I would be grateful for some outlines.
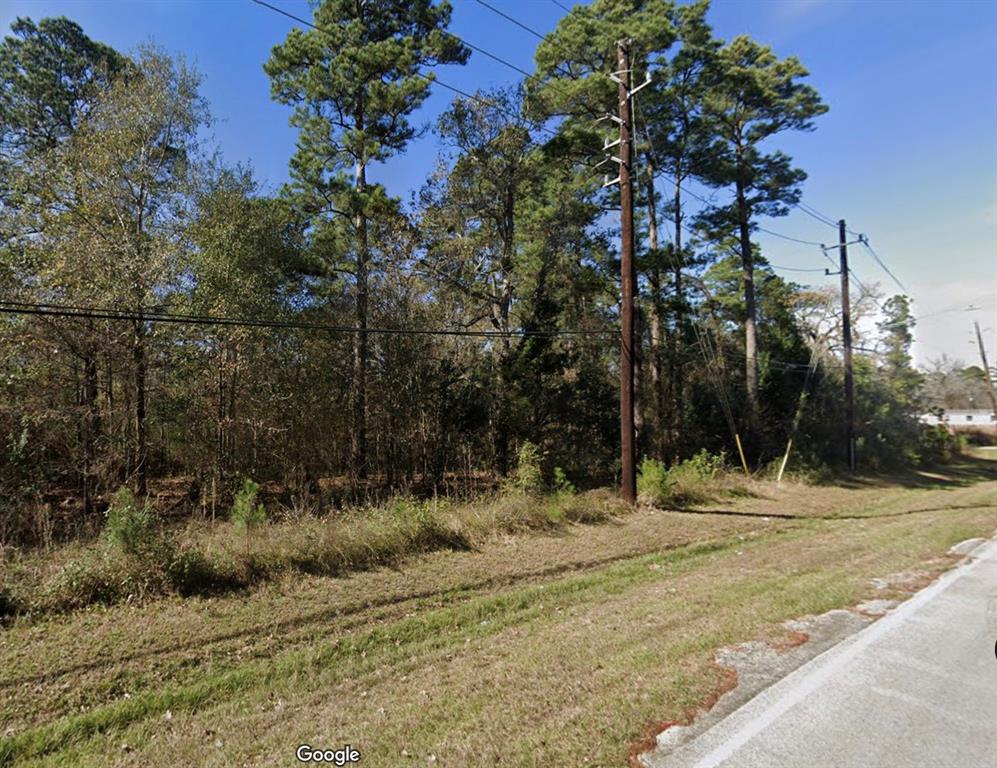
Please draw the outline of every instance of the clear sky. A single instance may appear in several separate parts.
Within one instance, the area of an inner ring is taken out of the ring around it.
[[[997,358],[997,3],[969,0],[943,2],[871,0],[714,0],[710,18],[717,35],[726,39],[743,33],[772,46],[779,55],[797,55],[811,71],[811,81],[831,108],[812,133],[786,136],[779,144],[809,173],[803,200],[834,219],[845,217],[850,228],[864,233],[913,296],[920,321],[914,355],[921,365],[943,354],[972,363],[978,358],[971,334],[974,318],[985,327],[991,362]],[[5,33],[15,16],[66,15],[80,23],[89,35],[124,51],[151,40],[194,63],[204,77],[203,90],[216,120],[210,139],[230,162],[251,162],[259,179],[274,190],[285,180],[295,137],[287,122],[290,110],[271,101],[262,63],[295,23],[247,0],[0,0],[0,23]],[[530,71],[536,38],[471,0],[454,0],[453,33]],[[438,149],[430,132],[372,176],[406,200],[431,171]],[[475,53],[466,67],[440,67],[439,79],[466,90],[515,82],[518,74]],[[553,29],[564,12],[553,0],[489,0],[493,4],[542,33]],[[815,247],[795,244],[760,233],[758,238],[773,264],[815,269],[826,264]],[[805,240],[834,241],[834,230],[797,211],[787,218],[763,223],[767,227]],[[851,261],[861,280],[890,292],[898,290],[861,247],[850,248]],[[454,95],[438,87],[415,119],[429,126]],[[296,15],[311,18],[306,0],[271,0]],[[787,277],[819,283],[838,279],[815,274],[786,272]],[[974,312],[961,311],[971,304],[983,308]]]

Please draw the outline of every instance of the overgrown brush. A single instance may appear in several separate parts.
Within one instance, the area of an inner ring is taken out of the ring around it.
[[[577,492],[562,471],[555,469],[551,490],[529,472],[517,473],[517,481],[491,496],[460,505],[445,499],[420,500],[402,496],[380,506],[351,509],[334,516],[262,524],[266,518],[255,483],[245,480],[229,514],[232,525],[192,523],[186,529],[164,530],[148,507],[127,491],[119,491],[108,513],[104,534],[54,575],[15,593],[0,592],[0,598],[9,602],[8,613],[61,611],[169,594],[195,595],[241,588],[294,573],[333,576],[395,563],[415,554],[442,549],[465,549],[482,543],[495,534],[554,529],[569,522],[598,523],[625,510],[615,494],[605,491]],[[521,463],[538,465],[538,455],[527,450]]]
[[[637,482],[639,499],[658,507],[676,506],[680,507],[704,503],[720,497],[742,494],[746,491],[744,484],[728,469],[726,453],[712,454],[704,449],[692,457],[668,469],[659,461],[649,458],[644,459],[639,469]]]

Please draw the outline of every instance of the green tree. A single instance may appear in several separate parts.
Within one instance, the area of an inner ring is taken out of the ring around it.
[[[533,138],[530,121],[520,117],[520,94],[510,90],[479,93],[476,99],[459,99],[439,119],[437,130],[444,143],[454,154],[452,166],[444,164],[421,192],[422,220],[427,242],[425,267],[444,290],[455,291],[473,301],[476,309],[484,312],[493,330],[499,332],[497,361],[498,373],[495,416],[495,449],[499,472],[505,476],[510,466],[509,370],[513,350],[512,323],[523,276],[520,223],[524,205],[535,192],[543,171],[542,159]]]
[[[369,353],[367,333],[371,247],[367,222],[393,208],[381,186],[368,184],[367,171],[371,163],[382,162],[403,149],[416,132],[408,117],[428,97],[432,76],[421,73],[424,66],[465,62],[470,52],[446,30],[452,10],[448,1],[435,4],[429,0],[325,0],[314,9],[315,30],[292,30],[285,42],[275,47],[264,69],[271,79],[273,99],[295,107],[291,122],[299,131],[296,151],[291,161],[292,184],[304,211],[320,220],[333,220],[339,235],[325,239],[331,253],[324,254],[329,270],[348,273],[354,281],[356,333],[353,357],[353,414],[352,461],[355,472],[363,478],[367,464],[367,401],[366,382]]]
[[[7,296],[17,295],[32,285],[37,266],[27,252],[32,249],[29,240],[43,234],[43,213],[53,205],[68,211],[79,202],[78,188],[64,188],[56,200],[52,193],[55,186],[48,172],[57,171],[43,159],[72,138],[113,79],[127,67],[127,59],[108,46],[90,39],[76,23],[63,17],[45,18],[36,23],[29,18],[17,18],[11,26],[11,34],[0,41],[0,281]],[[79,359],[84,378],[80,385],[79,451],[81,455],[80,478],[84,511],[88,517],[93,514],[95,448],[101,428],[97,404],[97,375],[96,346],[91,327],[73,335],[69,350]]]
[[[828,111],[815,89],[800,81],[809,74],[795,56],[779,60],[772,51],[745,36],[738,36],[717,53],[709,87],[704,99],[704,114],[715,137],[710,150],[712,161],[704,174],[705,180],[713,186],[733,189],[733,199],[729,205],[712,207],[700,220],[715,236],[736,236],[740,251],[745,308],[745,382],[749,419],[753,428],[757,428],[760,408],[758,375],[757,306],[754,269],[755,259],[751,238],[754,218],[760,215],[775,216],[786,215],[789,206],[799,201],[805,173],[791,164],[791,158],[780,151],[766,151],[771,139],[786,130],[811,130],[813,118]]]
[[[195,199],[195,216],[186,231],[193,247],[188,266],[192,288],[184,298],[194,314],[281,319],[292,316],[292,302],[300,293],[303,274],[312,266],[305,261],[300,221],[285,200],[260,196],[258,186],[246,169],[222,169],[204,176]],[[237,416],[241,413],[240,388],[251,388],[262,373],[252,360],[259,362],[259,335],[249,328],[222,326],[205,333],[201,327],[186,330],[182,337],[200,365],[194,369],[210,371],[200,390],[208,399],[213,388],[213,408],[207,407],[202,417],[206,423],[214,422],[213,476],[217,484],[234,461],[240,446]],[[189,381],[178,382],[176,397],[190,397]],[[198,426],[191,422],[187,428],[194,431]],[[250,471],[259,472],[259,468],[251,465]]]
[[[10,183],[16,178],[12,171],[40,152],[50,150],[73,135],[99,95],[126,66],[127,59],[110,47],[89,38],[78,24],[64,17],[42,19],[38,24],[29,18],[17,18],[11,26],[11,34],[0,41],[0,204],[11,205],[16,197]]]
[[[720,44],[705,19],[710,4],[705,0],[690,4],[676,7],[673,12],[673,23],[679,45],[677,51],[660,54],[654,62],[655,74],[649,87],[641,92],[636,116],[639,134],[645,141],[642,151],[644,161],[639,180],[648,214],[648,250],[644,260],[649,289],[651,346],[651,385],[656,417],[654,446],[660,458],[676,453],[685,415],[682,403],[687,402],[682,361],[691,336],[688,320],[689,305],[684,284],[684,273],[694,262],[692,251],[684,242],[685,215],[684,184],[697,177],[707,162],[712,133],[704,114],[704,100],[709,88],[713,61]],[[672,188],[664,210],[670,215],[673,230],[672,243],[665,245],[659,242],[656,180],[663,174]],[[661,274],[671,271],[671,301],[667,301]],[[666,313],[671,315],[671,330],[667,355],[664,346],[668,329]],[[663,371],[667,359],[667,381]]]
[[[924,376],[914,369],[910,350],[913,340],[913,330],[916,322],[911,311],[911,300],[905,295],[895,295],[883,303],[884,320],[877,325],[881,335],[880,344],[882,348],[880,370],[900,406],[913,412],[919,405],[920,390],[924,382]]]
[[[31,242],[35,270],[34,291],[37,300],[60,303],[141,308],[163,301],[183,268],[185,227],[190,188],[191,164],[197,152],[197,132],[207,119],[205,106],[198,93],[198,74],[154,48],[143,48],[137,54],[134,75],[114,81],[98,98],[70,140],[39,156],[35,177],[45,182],[36,207],[42,236]],[[148,472],[147,425],[147,397],[149,325],[140,319],[133,321],[128,341],[114,333],[111,343],[130,359],[131,379],[128,401],[132,412],[123,430],[129,437],[125,465],[139,495],[145,494]]]

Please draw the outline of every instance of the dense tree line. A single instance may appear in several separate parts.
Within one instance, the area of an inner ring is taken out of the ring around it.
[[[152,45],[125,55],[91,39],[69,19],[17,20],[0,46],[0,294],[7,310],[42,305],[129,310],[128,318],[0,313],[0,481],[6,513],[0,539],[30,534],[23,509],[62,503],[68,519],[89,521],[112,490],[127,483],[139,494],[159,493],[164,478],[183,477],[190,504],[208,505],[245,475],[269,482],[295,503],[321,503],[330,493],[402,487],[436,489],[507,474],[523,441],[539,444],[548,460],[582,485],[611,481],[617,469],[615,318],[618,304],[617,194],[595,171],[606,132],[595,119],[615,109],[616,40],[634,38],[633,80],[652,79],[637,102],[640,323],[639,443],[642,453],[673,463],[702,449],[732,451],[732,429],[743,435],[754,467],[776,459],[793,429],[808,464],[836,464],[842,459],[836,297],[787,282],[774,273],[752,236],[761,216],[784,216],[800,198],[805,173],[775,146],[785,130],[809,130],[825,108],[802,65],[746,37],[720,41],[709,28],[707,2],[676,6],[669,0],[599,0],[573,9],[536,49],[536,73],[519,86],[456,99],[433,126],[442,149],[434,170],[409,204],[366,178],[371,163],[391,163],[420,129],[413,116],[432,88],[427,67],[467,62],[470,51],[448,31],[449,3],[326,0],[315,8],[315,29],[292,31],[265,62],[275,100],[290,106],[298,137],[287,185],[278,195],[262,194],[249,168],[223,166],[198,141],[210,119],[196,70]],[[880,355],[864,356],[857,367],[863,450],[870,463],[898,455],[890,441],[903,434],[910,458],[918,458],[918,375],[910,368],[910,302],[899,296],[886,303]],[[162,314],[271,320],[271,327],[160,322]],[[872,312],[874,297],[863,296],[856,311]]]

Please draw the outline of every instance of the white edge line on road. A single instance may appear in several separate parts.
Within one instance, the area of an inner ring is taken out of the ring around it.
[[[693,768],[715,768],[728,759],[741,747],[773,723],[779,717],[803,700],[826,682],[844,665],[859,653],[906,619],[911,614],[963,576],[997,552],[997,541],[992,541],[973,550],[967,561],[960,564],[886,615],[851,637],[822,653],[765,692],[779,694],[774,702],[744,725],[729,738],[699,760]],[[788,690],[777,691],[780,686]],[[713,728],[722,726],[722,721]],[[743,706],[750,706],[751,700]]]

